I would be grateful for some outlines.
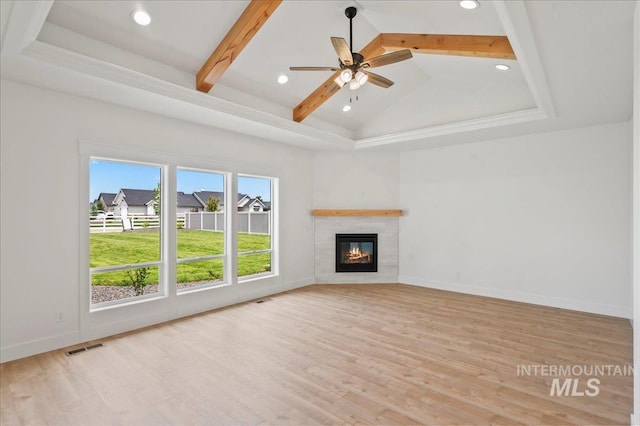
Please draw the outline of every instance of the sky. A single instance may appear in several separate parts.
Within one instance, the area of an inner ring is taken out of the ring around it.
[[[129,163],[125,163],[97,160],[92,160],[90,167],[90,202],[94,201],[101,192],[110,193],[117,193],[121,188],[154,190],[160,180],[161,169],[159,167]],[[204,190],[223,192],[223,175],[182,169],[177,170],[177,190],[186,193]],[[257,178],[245,176],[238,176],[238,191],[254,198],[260,195],[264,201],[271,201],[270,190],[270,180],[265,178]]]

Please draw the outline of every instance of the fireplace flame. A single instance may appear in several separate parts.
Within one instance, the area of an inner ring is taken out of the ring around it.
[[[361,251],[360,246],[355,246],[350,249],[347,253],[347,261],[350,262],[358,261],[359,262],[371,262],[371,254],[365,251],[365,252]]]

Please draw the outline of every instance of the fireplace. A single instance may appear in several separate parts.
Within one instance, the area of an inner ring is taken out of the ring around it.
[[[377,272],[377,234],[336,234],[336,249],[335,247],[336,259],[335,268],[336,272]]]

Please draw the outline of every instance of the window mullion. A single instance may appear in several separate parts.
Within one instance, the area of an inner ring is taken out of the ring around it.
[[[164,273],[164,287],[170,300],[170,305],[175,306],[175,297],[177,293],[176,284],[177,232],[177,190],[176,165],[169,165],[164,168],[165,173],[163,174],[162,211],[163,234],[162,246]]]
[[[238,191],[237,174],[235,173],[228,173],[226,177],[226,192],[225,209],[226,223],[228,231],[225,236],[226,240],[226,256],[227,261],[225,262],[226,274],[229,278],[228,282],[234,284],[238,282],[237,271],[237,255],[238,251],[237,238],[238,227],[237,220],[237,197]]]

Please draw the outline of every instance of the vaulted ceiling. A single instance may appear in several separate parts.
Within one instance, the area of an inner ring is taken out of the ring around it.
[[[285,0],[272,10],[241,51],[235,53],[210,91],[196,91],[196,74],[239,19],[250,1],[57,1],[23,2],[2,0],[2,77],[274,140],[312,148],[423,147],[628,120],[631,116],[633,1],[501,1],[480,0],[482,7],[466,11],[454,0],[432,1],[367,1]],[[331,71],[290,72],[289,66],[339,66],[330,36],[349,38],[349,22],[343,12],[348,5],[359,9],[353,21],[353,46],[356,53],[380,33],[403,33],[507,36],[517,60],[414,53],[413,59],[374,69],[396,83],[386,90],[370,83],[353,92],[344,86],[300,123],[293,121],[293,109],[332,75]],[[149,26],[139,26],[130,18],[133,11],[143,7],[153,19]],[[500,63],[510,66],[509,71],[499,71],[494,66]],[[280,85],[276,79],[285,73],[290,80]],[[342,110],[346,103],[353,107],[347,113]]]

